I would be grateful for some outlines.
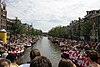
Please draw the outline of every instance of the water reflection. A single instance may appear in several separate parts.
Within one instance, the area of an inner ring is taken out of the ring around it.
[[[59,60],[61,59],[60,54],[60,50],[58,45],[56,44],[51,43],[48,39],[47,37],[43,37],[43,39],[39,40],[36,44],[35,43],[33,47],[36,48],[38,48],[43,56],[47,56],[45,57],[49,58],[52,63],[53,67],[57,67]]]
[[[53,67],[57,67],[58,66],[58,62],[59,62],[61,58],[60,55],[60,50],[58,45],[56,44],[51,43],[48,39],[47,37],[44,37],[40,40],[35,44],[34,43],[33,48],[38,48],[43,56],[45,56],[49,59],[50,59],[51,62]],[[28,60],[29,62],[30,57],[29,59],[29,53],[32,48],[32,47],[27,49],[26,50],[25,55],[23,57],[23,61],[21,62],[26,63]]]

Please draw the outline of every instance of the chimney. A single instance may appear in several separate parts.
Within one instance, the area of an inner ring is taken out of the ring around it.
[[[86,11],[88,16],[89,12],[89,11]]]

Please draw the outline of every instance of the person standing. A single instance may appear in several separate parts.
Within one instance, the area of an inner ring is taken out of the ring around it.
[[[50,61],[47,57],[43,56],[38,56],[34,58],[30,64],[30,67],[52,67],[52,65]]]
[[[10,61],[10,60],[2,58],[1,60],[0,58],[0,67],[10,67],[11,62]]]
[[[19,67],[30,67],[30,63],[36,56],[41,56],[40,52],[37,48],[33,48],[30,53],[30,62],[28,63],[20,65]]]
[[[11,61],[10,67],[18,67],[18,64],[16,63],[17,61],[17,56],[14,54],[8,54],[6,58],[7,59]]]
[[[76,66],[69,58],[69,54],[63,53],[61,55],[62,59],[60,61],[58,65],[58,67],[76,67]]]
[[[98,55],[96,51],[92,50],[88,50],[87,52],[86,50],[86,57],[89,62],[89,65],[86,67],[100,67],[100,66],[97,62],[98,58]]]

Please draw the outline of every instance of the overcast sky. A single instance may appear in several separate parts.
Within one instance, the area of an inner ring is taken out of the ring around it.
[[[100,8],[100,0],[6,0],[7,4],[8,17],[11,18],[15,18],[16,16],[20,18],[18,19],[21,19],[23,23],[25,23],[32,24],[34,28],[40,29],[44,32],[47,32],[48,31],[53,27],[60,25],[66,26],[70,24],[69,23],[73,20],[77,20],[79,16],[80,17],[82,18],[86,15],[86,11],[95,10],[99,10]]]

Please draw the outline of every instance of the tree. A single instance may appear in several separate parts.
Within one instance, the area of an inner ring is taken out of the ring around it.
[[[14,20],[13,30],[12,34],[15,35],[19,34],[22,35],[24,34],[29,35],[42,35],[42,31],[40,30],[35,29],[33,28],[28,24],[23,24],[22,25],[21,20],[19,20],[16,16],[15,22]]]

